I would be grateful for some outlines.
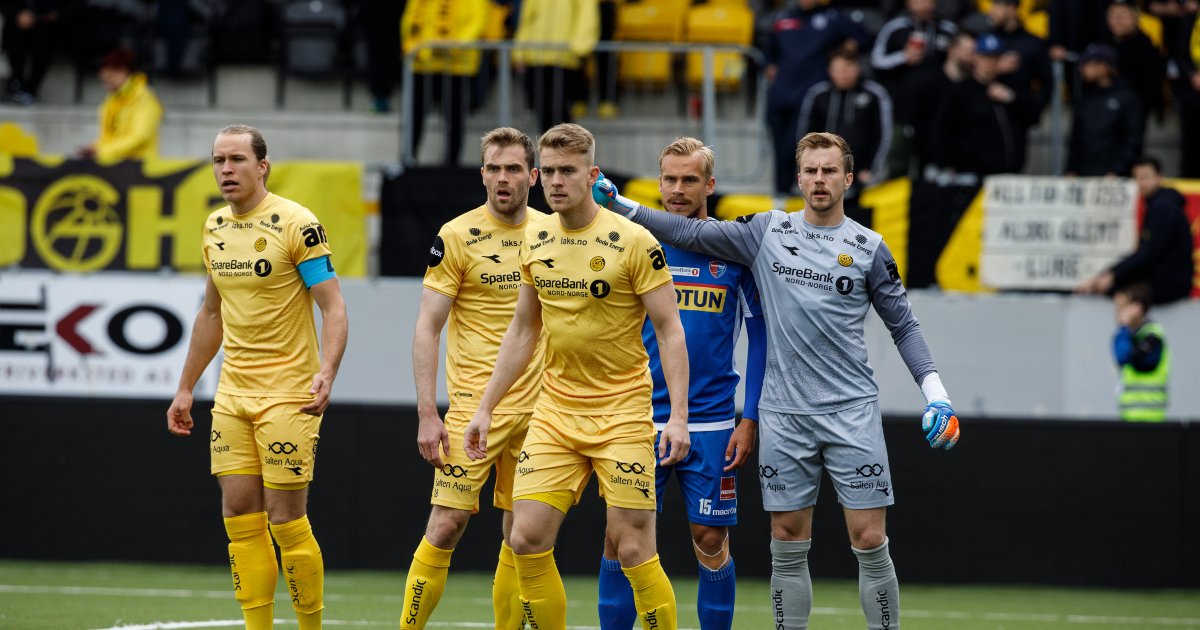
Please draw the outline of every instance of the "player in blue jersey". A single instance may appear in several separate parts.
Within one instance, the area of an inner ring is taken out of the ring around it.
[[[702,630],[730,630],[733,617],[736,585],[734,564],[729,549],[729,528],[737,522],[736,469],[743,465],[753,448],[757,431],[758,403],[765,368],[766,332],[753,278],[747,266],[664,245],[669,270],[673,277],[680,316],[686,334],[690,371],[688,425],[693,448],[682,462],[656,467],[656,494],[660,511],[665,487],[673,472],[677,475],[687,503],[693,549],[699,562],[697,611]],[[708,219],[706,200],[715,187],[713,150],[694,138],[679,138],[664,149],[660,158],[660,190],[665,209],[681,216]],[[603,630],[629,630],[637,617],[630,585],[622,571],[613,544],[606,538],[599,580],[599,616]],[[657,338],[649,320],[643,327],[643,341],[649,356],[654,385],[653,402],[656,428],[661,431],[670,414],[670,401],[659,358]],[[735,393],[739,378],[732,353],[745,317],[749,343],[746,392],[742,420],[735,425]]]

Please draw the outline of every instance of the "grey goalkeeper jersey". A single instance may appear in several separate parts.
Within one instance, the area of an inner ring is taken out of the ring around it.
[[[664,243],[747,265],[751,269],[760,291],[767,330],[767,362],[760,407],[774,412],[811,414],[830,413],[877,399],[878,391],[864,341],[864,324],[869,304],[879,314],[917,384],[936,368],[900,280],[894,259],[879,234],[848,218],[836,227],[813,226],[804,221],[803,212],[788,213],[778,210],[741,217],[736,221],[700,221],[642,207],[631,217]]]

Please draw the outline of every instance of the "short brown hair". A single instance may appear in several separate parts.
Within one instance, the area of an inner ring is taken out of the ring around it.
[[[852,173],[854,161],[853,155],[847,142],[839,135],[828,132],[812,132],[804,136],[797,144],[795,158],[798,170],[804,152],[809,150],[836,147],[841,150],[843,157],[843,165],[846,173]]]
[[[829,56],[829,61],[831,62],[836,59],[840,59],[857,64],[861,63],[860,62],[857,52],[853,49],[847,46],[841,46],[834,50]]]
[[[712,177],[715,169],[715,154],[711,147],[704,145],[700,140],[689,137],[679,137],[664,148],[660,155],[659,166],[661,172],[662,161],[666,156],[671,155],[686,157],[697,153],[702,157],[704,176],[706,180]]]
[[[114,69],[119,69],[129,72],[133,72],[137,66],[135,53],[130,48],[120,47],[111,50],[102,57],[98,67],[101,69],[109,68]]]
[[[242,124],[232,124],[219,131],[218,135],[241,135],[243,134],[251,136],[251,147],[257,159],[261,161],[268,159],[267,145],[261,132],[257,128]]]
[[[595,142],[592,134],[582,126],[572,123],[561,123],[548,130],[540,136],[538,143],[539,150],[548,148],[567,152],[586,155],[590,162],[594,163]]]
[[[512,127],[499,127],[483,135],[481,139],[481,159],[486,161],[486,154],[489,148],[493,146],[502,149],[512,146],[520,146],[525,150],[527,167],[532,171],[535,163],[535,148],[532,139],[526,134]]]
[[[249,135],[252,150],[259,161],[267,161],[267,170],[263,177],[264,185],[270,176],[271,166],[267,146],[265,139],[260,131],[252,126],[241,124],[232,124],[222,129],[217,135]]]
[[[1151,306],[1154,300],[1153,291],[1148,283],[1135,281],[1118,287],[1112,292],[1115,294],[1123,294],[1130,302],[1137,303],[1143,306],[1145,312],[1149,312]]]

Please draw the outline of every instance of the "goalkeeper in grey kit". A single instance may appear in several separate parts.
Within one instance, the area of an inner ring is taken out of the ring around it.
[[[594,200],[642,225],[662,242],[750,266],[760,291],[767,328],[767,362],[760,404],[760,480],[765,510],[771,513],[772,603],[777,629],[806,629],[812,606],[812,586],[807,560],[812,534],[812,519],[822,470],[828,470],[844,510],[852,550],[858,561],[861,605],[870,629],[900,628],[898,579],[888,551],[884,514],[895,499],[878,401],[878,391],[864,341],[864,323],[869,305],[880,316],[927,402],[921,426],[934,449],[951,449],[960,437],[959,423],[904,290],[892,255],[879,234],[844,216],[843,196],[853,179],[853,156],[844,139],[832,133],[810,133],[797,143],[798,180],[807,206],[794,214],[778,210],[741,217],[735,222],[694,220],[645,208],[619,195],[610,181],[600,178],[593,189]]]

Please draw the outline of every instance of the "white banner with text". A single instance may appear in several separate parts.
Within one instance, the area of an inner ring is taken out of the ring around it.
[[[1138,196],[1135,182],[1126,178],[1071,178],[1016,176],[988,176],[984,189],[984,213],[981,260],[981,277],[984,284],[997,289],[1070,290],[1084,280],[1106,269],[1134,249],[1136,242]]]
[[[129,398],[172,398],[187,352],[192,324],[203,299],[204,277],[159,276],[21,274],[0,276],[0,394],[60,395]],[[196,387],[197,396],[210,398],[215,390],[218,361],[214,361]]]

